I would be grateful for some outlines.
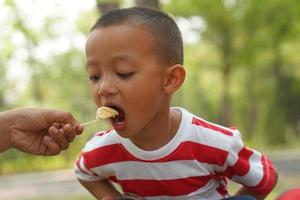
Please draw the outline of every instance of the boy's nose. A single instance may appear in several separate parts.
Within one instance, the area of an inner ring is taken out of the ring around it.
[[[108,96],[116,94],[117,90],[114,84],[113,80],[107,79],[102,79],[104,80],[100,81],[98,88],[98,94],[101,96]]]

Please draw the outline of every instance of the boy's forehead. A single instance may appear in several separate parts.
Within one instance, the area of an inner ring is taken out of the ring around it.
[[[86,46],[86,54],[90,51],[99,50],[99,48],[106,48],[107,51],[113,48],[125,49],[134,48],[140,49],[149,50],[153,49],[155,44],[153,35],[147,30],[141,26],[134,26],[126,24],[122,24],[120,25],[112,25],[110,26],[97,28],[91,31],[87,39]]]
[[[89,68],[89,66],[104,66],[108,63],[115,64],[125,63],[129,63],[133,66],[142,60],[154,60],[158,61],[154,38],[151,33],[147,30],[140,26],[122,25],[114,25],[110,26],[97,28],[90,32],[86,45],[86,67]]]
[[[98,37],[111,36],[115,36],[119,38],[124,35],[136,37],[138,35],[147,35],[145,36],[149,39],[147,40],[152,40],[150,39],[155,37],[154,36],[150,30],[145,25],[139,24],[130,24],[124,23],[126,24],[119,24],[111,25],[103,27],[99,27],[91,31],[88,37],[88,39],[92,37]],[[130,38],[131,37],[127,38],[130,39]]]

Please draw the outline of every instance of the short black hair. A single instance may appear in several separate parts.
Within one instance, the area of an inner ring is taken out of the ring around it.
[[[154,50],[157,55],[160,62],[169,66],[176,64],[183,64],[183,46],[182,37],[179,29],[177,25],[173,19],[167,14],[158,10],[148,8],[140,7],[133,7],[129,8],[117,9],[109,11],[99,18],[91,29],[92,31],[98,28],[103,28],[114,25],[119,25],[124,24],[135,25],[144,27],[150,31],[154,37],[155,41],[155,45]]]

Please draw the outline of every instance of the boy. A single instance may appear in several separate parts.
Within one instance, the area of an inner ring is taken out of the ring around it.
[[[80,183],[98,199],[115,199],[123,195],[110,182],[114,182],[120,185],[124,194],[137,196],[143,199],[220,199],[228,197],[226,178],[229,178],[243,185],[236,195],[250,195],[262,200],[272,189],[276,183],[276,173],[270,161],[263,155],[256,151],[244,147],[238,131],[220,126],[206,121],[181,108],[170,108],[171,95],[176,92],[184,82],[185,76],[185,70],[183,66],[183,46],[180,32],[174,21],[167,15],[159,11],[136,7],[111,11],[101,17],[92,28],[86,44],[87,68],[90,87],[94,100],[98,107],[107,106],[117,110],[119,114],[114,118],[110,119],[113,129],[105,132],[97,133],[86,145],[76,165],[76,173]]]

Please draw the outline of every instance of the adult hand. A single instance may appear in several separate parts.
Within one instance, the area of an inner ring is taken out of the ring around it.
[[[82,133],[83,129],[70,113],[65,111],[48,109],[38,108],[20,108],[1,113],[0,114],[0,132],[1,136],[0,145],[0,152],[4,151],[10,148],[14,148],[27,153],[46,156],[59,154],[61,150],[68,148],[68,144],[73,140],[75,136]],[[53,127],[57,127],[59,134],[52,131]]]

